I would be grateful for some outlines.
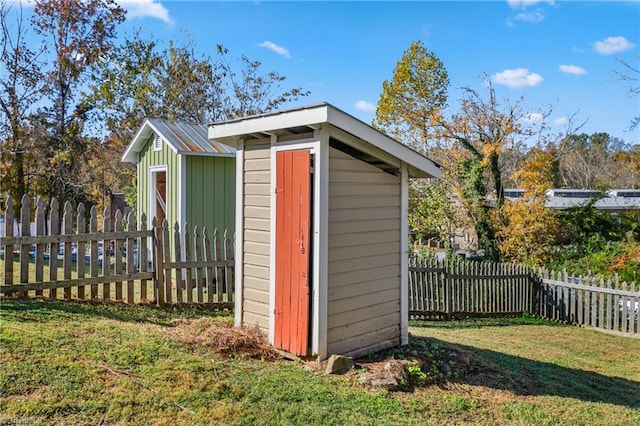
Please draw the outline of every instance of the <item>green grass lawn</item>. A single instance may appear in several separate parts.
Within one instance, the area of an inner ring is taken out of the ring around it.
[[[252,359],[245,356],[222,356],[207,345],[197,345],[176,337],[176,320],[206,317],[211,321],[231,321],[230,316],[184,308],[162,309],[144,306],[71,302],[19,301],[0,302],[0,424],[20,421],[47,424],[158,424],[162,425],[245,424],[395,425],[399,424],[584,425],[603,424],[640,425],[640,340],[612,336],[571,326],[562,326],[527,318],[462,321],[448,323],[412,322],[410,333],[442,347],[472,355],[478,368],[472,376],[428,386],[418,386],[407,392],[368,389],[359,384],[356,373],[330,377],[300,362]]]

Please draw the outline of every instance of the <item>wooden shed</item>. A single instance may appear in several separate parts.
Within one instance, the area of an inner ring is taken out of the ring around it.
[[[237,208],[236,225],[236,324],[253,324],[263,329],[277,348],[301,356],[314,356],[322,360],[332,354],[361,355],[408,342],[408,178],[440,177],[438,166],[424,156],[327,103],[313,105],[213,124],[209,128],[209,139],[236,147]]]
[[[235,149],[222,143],[209,141],[207,127],[198,123],[160,119],[146,119],[122,156],[122,161],[137,164],[138,202],[137,211],[138,221],[143,212],[150,218],[156,217],[160,223],[166,218],[171,228],[176,222],[182,227],[186,221],[191,225],[206,226],[210,231],[217,227],[220,231],[228,230],[232,236],[235,229]]]

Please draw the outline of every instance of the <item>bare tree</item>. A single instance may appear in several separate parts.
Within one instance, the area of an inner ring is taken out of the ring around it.
[[[22,196],[28,192],[27,183],[27,165],[35,150],[29,148],[29,120],[35,104],[41,99],[44,88],[41,69],[40,53],[29,48],[26,41],[27,28],[23,18],[22,7],[20,3],[9,4],[4,1],[0,1],[0,68],[2,75],[0,82],[0,154],[1,163],[0,170],[0,191],[9,193],[17,200],[21,200]]]
[[[616,61],[620,64],[620,68],[612,70],[617,79],[628,84],[628,93],[630,97],[636,96],[640,95],[640,84],[638,83],[640,80],[640,69],[617,57]],[[639,115],[632,118],[630,128],[632,132],[640,123],[640,115]],[[635,57],[640,59],[640,55]]]

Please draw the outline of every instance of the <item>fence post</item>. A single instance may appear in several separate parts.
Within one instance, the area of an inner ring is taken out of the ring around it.
[[[103,250],[102,273],[104,277],[110,275],[110,264],[111,260],[110,249],[111,240],[105,238],[103,241]],[[112,231],[111,215],[111,211],[110,207],[105,207],[103,215],[103,232],[106,234]],[[103,293],[103,300],[109,300],[111,292],[111,287],[109,282],[105,282],[102,287]],[[114,249],[115,247],[115,241],[114,243]]]
[[[35,215],[36,223],[36,235],[41,236],[45,235],[46,220],[45,219],[45,205],[44,201],[41,197],[37,197],[36,206],[36,217]],[[44,282],[44,257],[45,245],[41,243],[36,244],[35,269],[35,277],[37,282]],[[43,296],[43,290],[36,290],[36,296]]]
[[[76,262],[77,278],[85,278],[85,264],[86,242],[82,240],[77,241],[76,256]],[[77,207],[76,228],[76,234],[86,234],[86,224],[85,207],[83,203],[79,203]],[[77,295],[78,299],[85,299],[85,286],[81,285],[77,287]]]
[[[447,320],[451,320],[452,316],[453,304],[453,281],[451,278],[451,274],[450,272],[454,265],[450,262],[447,262],[444,269],[443,276],[445,295],[445,309]]]
[[[152,222],[154,231],[154,248],[155,254],[153,262],[154,264],[154,292],[156,296],[156,303],[160,306],[164,306],[165,299],[164,294],[164,242],[163,225],[167,223],[157,224],[155,216]]]
[[[138,263],[140,272],[147,272],[148,264],[148,259],[147,255],[148,243],[147,237],[143,237],[139,239],[138,256]],[[147,279],[140,280],[140,298],[141,302],[147,302]],[[140,222],[139,227],[140,230],[147,231],[147,218],[145,213],[142,213]],[[152,240],[154,238],[152,235]],[[152,245],[153,248],[153,242]]]
[[[50,221],[49,234],[52,236],[59,234],[59,203],[54,197],[50,203],[50,208],[49,223]],[[59,244],[52,241],[49,245],[49,251],[50,255],[49,260],[49,281],[57,281],[57,272],[58,268],[57,263],[57,257],[59,249]],[[57,296],[57,288],[52,288],[49,292],[49,297],[54,300]]]
[[[89,273],[91,277],[98,277],[99,273],[98,253],[98,240],[92,239],[90,243],[90,260]],[[93,234],[97,233],[98,225],[97,214],[97,210],[95,206],[92,206],[90,210],[89,228],[89,232]],[[90,299],[98,299],[99,284],[92,284],[90,288]],[[105,251],[109,248],[105,248],[103,242],[103,248],[101,256],[104,262],[105,256]]]
[[[13,244],[4,246],[4,258],[5,262],[4,266],[5,280],[4,285],[13,285]],[[6,201],[5,218],[5,222],[4,224],[6,237],[14,237],[14,216],[13,199],[10,195]],[[13,293],[7,293],[10,298]]]
[[[65,241],[63,247],[64,247],[63,260],[63,279],[66,281],[71,279],[72,273],[72,243],[69,241]],[[70,201],[64,203],[63,211],[62,234],[65,235],[71,235],[73,232],[73,207]],[[71,287],[65,286],[63,290],[64,299],[71,299]]]
[[[136,271],[134,259],[134,240],[131,236],[127,236],[125,244],[126,244],[126,272],[129,277]],[[127,303],[132,304],[134,303],[134,282],[131,278],[127,282]],[[127,224],[126,229],[128,231],[135,231],[136,229],[135,217],[132,211],[129,211],[126,217]]]
[[[30,200],[28,196],[24,194],[21,201],[22,205],[20,215],[21,229],[20,236],[31,236],[30,227]],[[29,280],[29,254],[30,248],[28,244],[20,244],[20,284],[26,284]],[[27,297],[28,293],[26,292],[20,292],[17,297]]]
[[[536,274],[536,270],[532,268],[529,272],[528,277],[528,283],[529,303],[527,307],[532,315],[543,316],[541,307],[542,303],[541,284],[541,279],[539,275],[540,271],[539,270]]]

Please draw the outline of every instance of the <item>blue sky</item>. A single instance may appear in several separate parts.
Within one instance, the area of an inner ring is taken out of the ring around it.
[[[461,1],[356,2],[194,1],[117,0],[128,12],[128,19],[121,29],[124,34],[138,27],[147,35],[164,40],[183,38],[186,29],[203,53],[214,55],[216,44],[224,44],[234,57],[244,54],[263,63],[263,71],[275,70],[287,77],[288,86],[299,86],[312,92],[297,103],[304,104],[326,101],[367,122],[371,123],[384,80],[391,79],[395,65],[412,41],[419,40],[442,60],[450,77],[449,104],[456,111],[463,85],[485,92],[483,74],[491,77],[500,99],[516,100],[522,96],[529,111],[553,109],[547,121],[553,131],[565,130],[567,118],[575,114],[576,122],[588,121],[581,131],[588,133],[603,131],[634,144],[640,144],[640,127],[633,132],[628,131],[632,117],[640,115],[640,96],[629,97],[629,83],[618,81],[612,69],[621,69],[618,58],[640,70],[640,2],[523,0],[465,2]]]

